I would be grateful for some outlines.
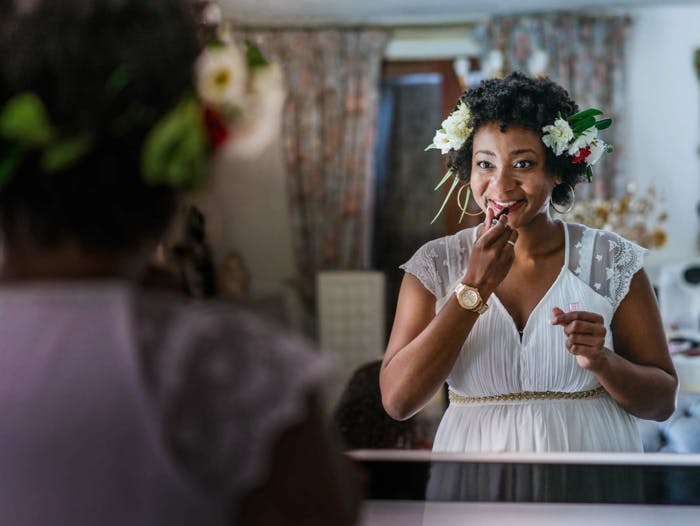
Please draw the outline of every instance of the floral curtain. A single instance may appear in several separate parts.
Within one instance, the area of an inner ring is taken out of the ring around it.
[[[315,303],[315,276],[319,270],[343,270],[367,268],[368,262],[372,170],[380,76],[380,66],[388,35],[383,31],[372,29],[301,29],[285,30],[249,31],[241,35],[259,46],[265,56],[280,63],[284,70],[288,93],[283,124],[283,136],[287,177],[287,190],[291,204],[295,253],[299,275],[298,287],[304,304],[312,311]]]
[[[565,87],[581,108],[597,107],[613,118],[614,125],[604,132],[604,139],[616,147],[614,154],[605,157],[595,166],[594,185],[577,187],[577,197],[607,197],[619,191],[624,178],[624,168],[622,164],[624,104],[625,72],[625,44],[629,18],[622,16],[596,16],[568,13],[554,13],[493,18],[479,27],[477,31],[483,45],[482,64],[494,74],[505,74],[518,69],[532,75],[543,74]]]

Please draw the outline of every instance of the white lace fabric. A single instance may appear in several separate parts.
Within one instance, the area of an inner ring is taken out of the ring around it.
[[[579,309],[601,314],[608,329],[615,311],[628,291],[633,275],[642,268],[644,249],[610,232],[596,230],[577,224],[564,224],[566,246],[564,263],[560,273],[532,312],[520,336],[511,316],[494,293],[488,300],[490,309],[475,323],[447,380],[450,388],[458,394],[471,397],[490,396],[527,391],[585,391],[600,386],[594,376],[578,366],[573,356],[566,350],[564,330],[549,323],[553,306],[566,310],[569,303],[579,303]],[[445,413],[434,443],[434,450],[461,451],[640,451],[641,444],[634,422],[608,395],[585,400],[552,400],[462,404],[452,404]],[[401,268],[415,276],[436,297],[436,314],[452,296],[454,288],[465,274],[476,233],[475,227],[427,243]],[[614,350],[611,331],[607,331],[606,346]]]
[[[306,417],[309,394],[321,387],[331,374],[331,363],[312,349],[309,343],[283,332],[247,313],[224,304],[170,305],[161,300],[150,298],[138,305],[135,329],[146,361],[144,369],[148,373],[164,419],[165,436],[178,461],[205,488],[237,498],[263,481],[268,472],[274,445],[283,432]]]

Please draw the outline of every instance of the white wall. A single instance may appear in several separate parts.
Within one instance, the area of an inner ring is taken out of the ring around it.
[[[273,143],[260,157],[246,160],[234,160],[222,157],[215,159],[211,168],[212,180],[205,194],[196,199],[196,203],[203,209],[207,218],[207,231],[217,264],[221,264],[229,252],[236,251],[244,258],[251,275],[251,298],[258,308],[271,315],[292,326],[297,327],[301,322],[295,318],[298,312],[289,283],[296,275],[292,243],[289,205],[287,197],[285,175],[280,141]]]
[[[649,7],[632,9],[633,25],[629,36],[626,122],[627,146],[625,151],[626,171],[628,178],[642,188],[652,184],[665,195],[665,204],[670,217],[665,226],[669,235],[667,245],[661,249],[651,251],[647,259],[647,267],[653,279],[660,265],[698,256],[698,238],[700,223],[696,210],[700,197],[700,84],[693,65],[693,51],[700,46],[700,5],[687,6]]]

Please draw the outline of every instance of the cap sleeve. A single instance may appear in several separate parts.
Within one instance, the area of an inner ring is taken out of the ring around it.
[[[163,409],[166,438],[176,458],[189,474],[206,489],[225,493],[235,500],[264,480],[275,444],[283,432],[306,417],[308,398],[311,392],[321,387],[331,372],[329,362],[318,354],[306,341],[283,332],[251,315],[233,309],[194,307],[182,310],[170,320],[155,365],[158,397]]]
[[[608,240],[609,248],[611,254],[612,266],[614,270],[610,280],[610,291],[613,304],[615,311],[629,291],[632,278],[639,270],[643,268],[644,260],[647,250],[633,242],[616,235],[611,235]]]
[[[610,231],[592,229],[578,225],[580,232],[577,240],[574,244],[573,262],[575,267],[574,272],[598,293],[607,298],[615,311],[628,292],[632,278],[643,266],[646,249]]]
[[[417,278],[423,285],[428,290],[438,299],[444,294],[444,284],[446,277],[444,274],[446,269],[446,238],[439,238],[426,243],[418,249],[410,259],[399,267],[401,269]]]

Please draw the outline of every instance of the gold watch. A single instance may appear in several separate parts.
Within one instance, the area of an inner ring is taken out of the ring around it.
[[[480,315],[484,313],[489,307],[482,299],[478,289],[462,283],[459,283],[455,289],[455,294],[459,304],[464,309],[478,313]]]

